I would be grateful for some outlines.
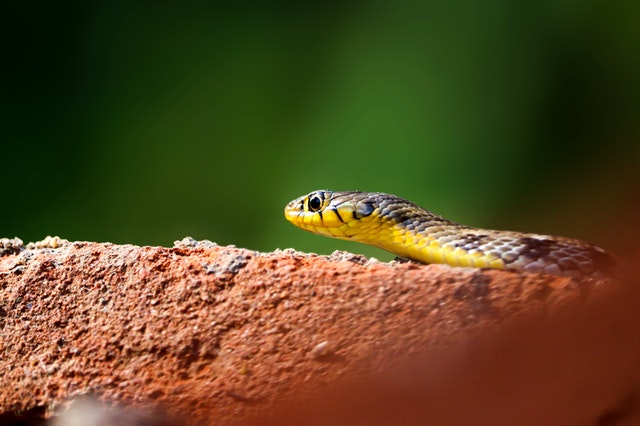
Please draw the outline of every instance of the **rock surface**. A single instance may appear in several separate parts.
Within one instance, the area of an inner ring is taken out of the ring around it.
[[[383,263],[344,253],[322,257],[289,250],[261,253],[186,239],[170,248],[52,240],[22,248],[19,242],[5,243],[0,266],[0,424],[41,424],[77,400],[96,400],[147,419],[148,424],[212,424],[221,425],[285,423],[332,424],[368,413],[359,424],[397,424],[402,417],[410,423],[436,422],[488,424],[502,420],[564,420],[556,424],[617,424],[617,420],[639,419],[637,398],[640,360],[640,316],[636,289],[605,282],[583,282],[543,275],[395,262]]]

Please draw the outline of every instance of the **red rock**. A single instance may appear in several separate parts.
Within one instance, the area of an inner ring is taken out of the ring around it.
[[[412,385],[421,400],[403,411],[414,420],[465,420],[500,419],[501,412],[535,421],[537,402],[561,396],[567,412],[548,411],[557,407],[543,403],[545,418],[597,422],[631,397],[634,414],[637,406],[633,390],[639,375],[618,377],[621,372],[630,373],[629,356],[640,354],[640,314],[626,310],[639,294],[602,282],[580,282],[553,276],[408,263],[365,261],[362,257],[339,253],[326,257],[285,250],[266,254],[186,240],[170,248],[76,242],[50,247],[6,251],[0,259],[0,419],[49,418],[66,402],[87,395],[140,412],[163,413],[165,423],[228,425],[268,422],[272,415],[291,424],[306,415],[338,422],[349,408],[330,398],[337,383],[372,380],[351,403],[351,413],[378,413],[381,397],[400,405],[389,393],[388,381],[376,374],[399,374],[403,396]],[[606,399],[595,389],[579,387],[594,377],[608,382]],[[351,384],[334,392],[348,402]],[[309,400],[308,412],[290,411],[292,400],[297,408]],[[576,304],[574,317],[560,312]],[[331,408],[318,411],[313,398]],[[566,336],[577,331],[578,346]],[[581,417],[570,417],[582,403]],[[558,374],[550,374],[549,366],[557,365]],[[597,313],[601,317],[585,317],[584,312]],[[616,345],[598,352],[600,345]],[[488,343],[476,340],[489,334]],[[634,343],[621,338],[634,336]],[[387,418],[380,414],[372,422]]]

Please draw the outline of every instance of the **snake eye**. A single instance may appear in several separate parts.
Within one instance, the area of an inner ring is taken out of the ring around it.
[[[313,212],[317,212],[320,209],[322,202],[321,198],[316,195],[310,198],[309,199],[308,204],[309,210]]]

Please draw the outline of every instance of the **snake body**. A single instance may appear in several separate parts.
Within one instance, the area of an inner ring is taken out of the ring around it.
[[[402,257],[424,263],[438,263],[464,267],[507,269],[575,277],[600,276],[613,268],[615,264],[613,257],[601,248],[575,239],[545,235],[475,228],[455,223],[397,196],[383,193],[353,191],[335,192],[327,190],[318,190],[291,201],[285,208],[285,217],[293,224],[309,232],[339,239],[356,241],[381,248]]]

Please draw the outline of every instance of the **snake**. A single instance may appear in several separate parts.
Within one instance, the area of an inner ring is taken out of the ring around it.
[[[455,267],[487,268],[521,271],[579,278],[608,276],[617,262],[612,255],[600,247],[572,238],[521,232],[483,229],[460,224],[436,214],[398,196],[379,192],[317,190],[288,202],[284,210],[286,219],[303,230],[324,236],[363,243],[388,251],[402,258],[428,264],[444,264]]]

